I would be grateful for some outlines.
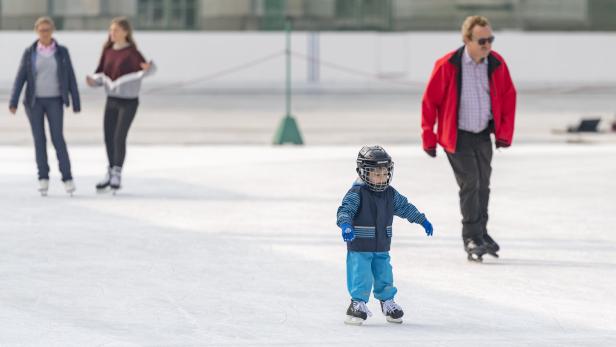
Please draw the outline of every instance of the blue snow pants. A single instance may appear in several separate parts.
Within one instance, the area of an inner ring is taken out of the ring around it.
[[[393,299],[397,291],[393,284],[393,275],[389,252],[362,252],[348,251],[346,263],[347,267],[347,287],[352,299],[359,301],[368,302],[373,285],[374,287],[374,297],[379,300],[386,300]]]

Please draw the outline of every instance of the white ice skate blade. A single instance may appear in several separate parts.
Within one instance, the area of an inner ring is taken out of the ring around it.
[[[118,192],[121,189],[117,188],[117,189],[107,187],[105,188],[97,188],[96,190],[97,194],[105,194],[110,193],[110,194],[115,196]]]
[[[47,190],[39,190],[40,193],[42,197],[46,197],[48,193]]]
[[[392,318],[388,316],[386,316],[386,320],[390,323],[400,324],[404,322],[403,321],[401,318],[397,319]]]
[[[469,262],[482,263],[483,261],[483,260],[482,256],[479,256],[475,254],[471,253],[469,254],[468,255],[467,259]]]
[[[363,324],[364,320],[360,318],[347,315],[345,320],[344,323],[348,325],[353,325],[358,326]]]

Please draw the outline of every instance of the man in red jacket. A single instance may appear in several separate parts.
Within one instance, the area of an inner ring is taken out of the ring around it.
[[[424,151],[432,157],[436,157],[437,144],[441,145],[445,151],[460,189],[459,193],[462,218],[462,237],[469,260],[481,261],[483,254],[487,253],[497,257],[499,246],[487,232],[488,208],[492,153],[492,141],[489,133],[494,133],[496,148],[505,148],[511,145],[513,136],[516,98],[516,91],[504,59],[491,49],[494,37],[491,27],[487,19],[481,16],[470,16],[463,22],[462,31],[464,46],[443,56],[436,63],[422,100],[422,138]]]

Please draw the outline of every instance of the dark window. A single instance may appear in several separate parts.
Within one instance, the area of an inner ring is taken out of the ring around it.
[[[391,22],[392,0],[336,0],[336,13],[337,25],[339,29],[350,29],[354,30],[361,29],[376,29],[381,30],[391,28]]]
[[[138,0],[138,20],[139,28],[148,29],[193,29],[196,27],[197,5],[197,0]]]
[[[336,0],[336,16],[339,18],[355,18],[359,17],[359,9],[361,0]]]

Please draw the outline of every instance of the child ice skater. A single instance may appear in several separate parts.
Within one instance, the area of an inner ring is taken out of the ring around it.
[[[347,310],[345,324],[361,325],[371,313],[366,306],[373,286],[374,288],[374,297],[380,301],[381,309],[388,322],[402,323],[403,310],[394,300],[397,290],[393,283],[393,276],[389,253],[392,234],[393,215],[405,218],[410,222],[422,225],[427,235],[432,237],[433,227],[422,213],[402,195],[395,190],[390,184],[393,175],[394,163],[386,151],[380,146],[364,146],[360,151],[357,158],[357,171],[359,178],[345,196],[337,212],[337,224],[342,230],[342,236],[347,245],[347,286],[352,300]]]

